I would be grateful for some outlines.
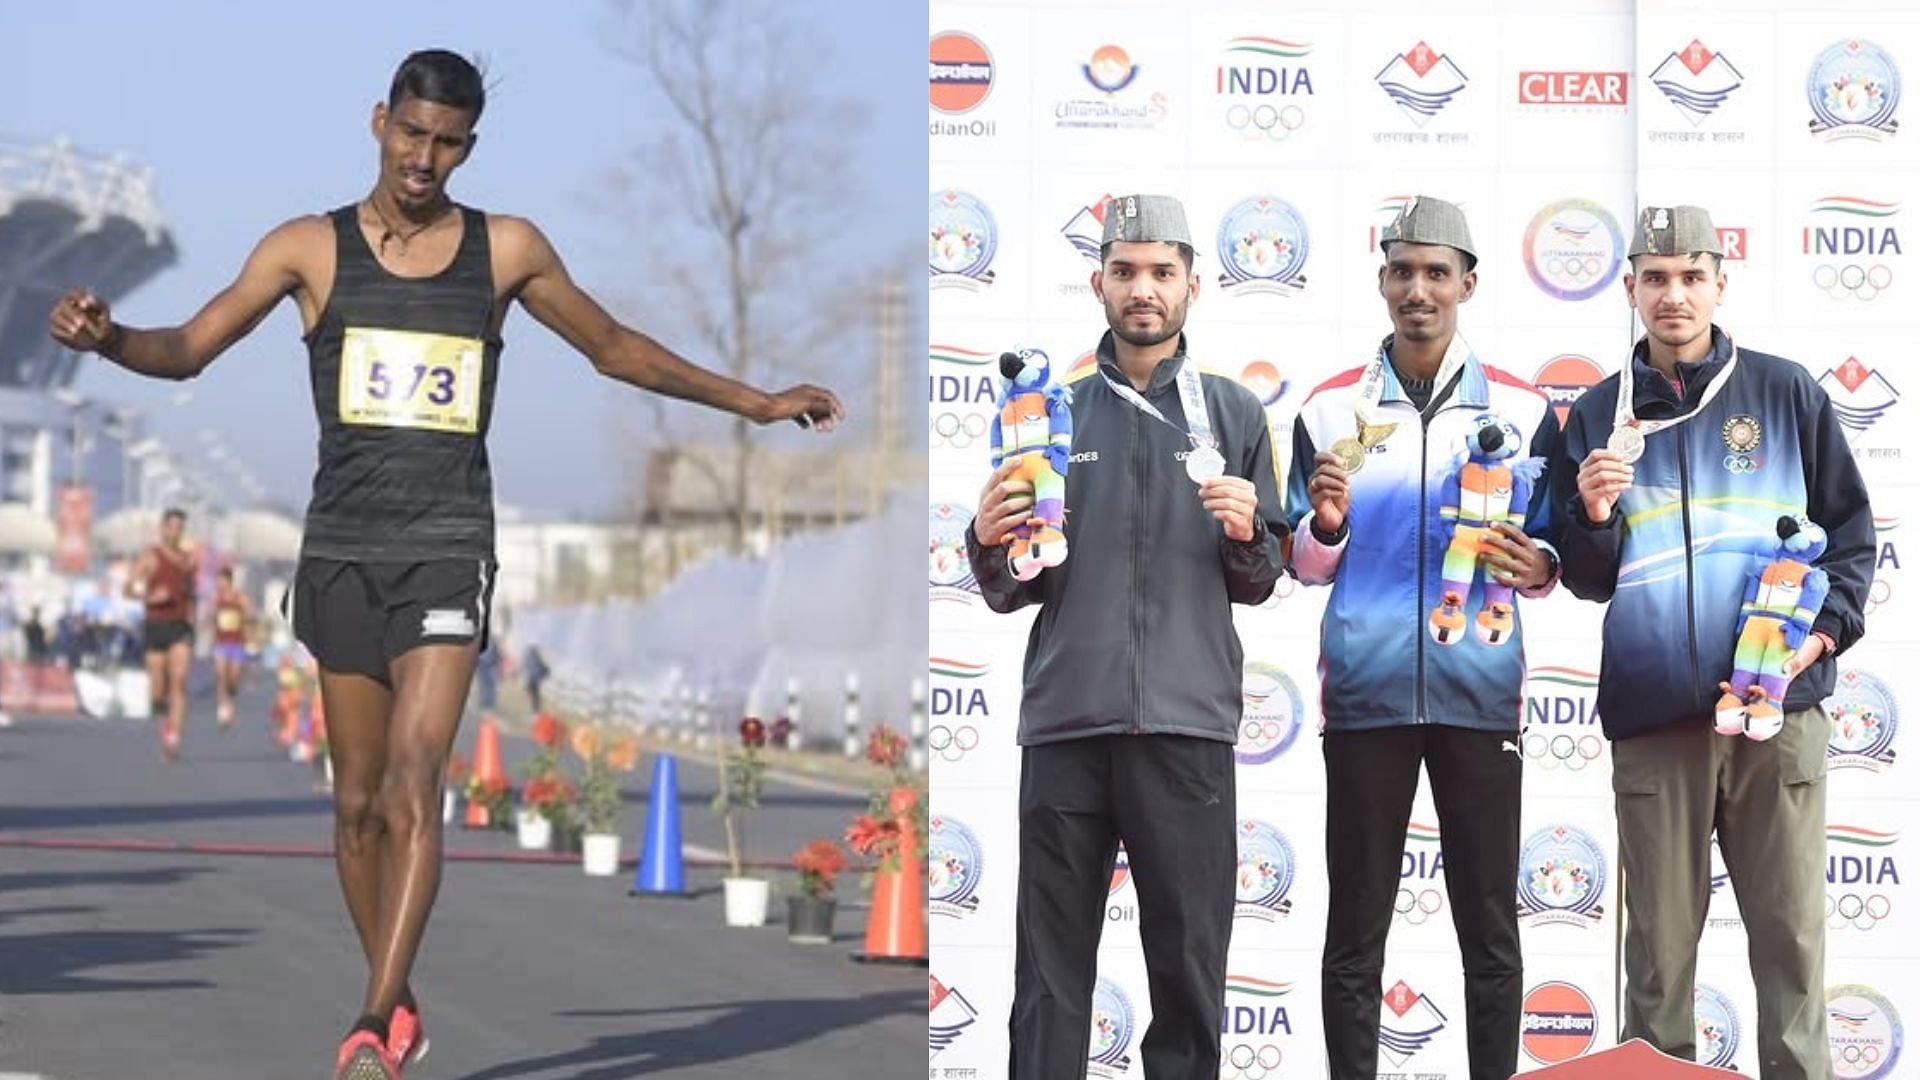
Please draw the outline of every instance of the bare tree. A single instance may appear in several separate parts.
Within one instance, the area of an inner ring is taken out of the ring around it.
[[[754,383],[808,375],[845,335],[844,297],[834,295],[836,275],[806,272],[808,261],[830,230],[854,208],[845,165],[847,139],[861,115],[855,102],[824,95],[814,71],[824,63],[828,47],[780,6],[755,0],[615,0],[611,49],[645,73],[674,123],[614,179],[615,194],[628,205],[627,220],[641,222],[649,252],[662,254],[676,298],[674,315],[730,376]],[[720,500],[731,516],[731,547],[736,554],[746,549],[757,428],[737,417],[729,423],[730,467]],[[659,431],[671,438],[664,409],[656,408]]]

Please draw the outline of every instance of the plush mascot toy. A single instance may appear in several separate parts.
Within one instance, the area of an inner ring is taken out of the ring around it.
[[[1439,645],[1455,645],[1464,635],[1466,620],[1465,605],[1476,576],[1480,572],[1483,541],[1496,534],[1491,526],[1501,522],[1523,526],[1533,485],[1546,465],[1543,458],[1517,459],[1524,446],[1519,430],[1496,413],[1484,412],[1475,417],[1466,439],[1466,451],[1445,476],[1441,519],[1452,526],[1451,538],[1443,560],[1440,603],[1430,612],[1428,630]],[[1501,646],[1512,636],[1515,625],[1514,588],[1489,578],[1484,581],[1483,607],[1474,620],[1476,635],[1486,645]]]
[[[1021,459],[1011,478],[1031,482],[1033,489],[1032,515],[1013,530],[1008,562],[1017,580],[1031,580],[1045,568],[1060,565],[1067,557],[1064,496],[1071,444],[1070,393],[1053,379],[1047,354],[1037,349],[1023,349],[1002,354],[999,367],[1007,382],[990,430],[993,467],[998,468],[1008,457]]]
[[[1775,524],[1780,539],[1775,557],[1755,555],[1745,598],[1740,611],[1731,682],[1720,683],[1723,695],[1716,705],[1715,730],[1724,735],[1744,734],[1752,740],[1768,740],[1780,731],[1785,720],[1781,701],[1792,678],[1783,671],[1786,663],[1806,641],[1830,587],[1826,572],[1809,565],[1825,551],[1828,537],[1822,528],[1806,517],[1782,515]]]

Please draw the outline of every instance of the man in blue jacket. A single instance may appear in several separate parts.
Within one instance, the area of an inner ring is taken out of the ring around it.
[[[1741,348],[1711,320],[1726,286],[1717,234],[1704,208],[1677,206],[1643,209],[1629,251],[1628,298],[1647,330],[1626,363],[1631,378],[1609,377],[1574,403],[1552,472],[1553,503],[1567,586],[1584,599],[1608,601],[1597,704],[1609,740],[1626,902],[1624,1033],[1684,1059],[1695,1055],[1694,984],[1697,949],[1710,895],[1710,841],[1716,833],[1750,942],[1762,1078],[1830,1078],[1824,992],[1825,753],[1831,725],[1819,705],[1836,683],[1834,657],[1860,639],[1874,553],[1871,513],[1863,482],[1828,396],[1800,364]],[[1817,561],[1831,585],[1796,654],[1788,662],[1784,728],[1767,742],[1715,733],[1715,708],[1734,666],[1736,632],[1753,567],[1779,550],[1782,518],[1807,518],[1826,532],[1827,552]]]
[[[1321,651],[1330,903],[1322,968],[1322,1008],[1331,1077],[1372,1080],[1377,1064],[1384,954],[1412,804],[1424,759],[1441,830],[1445,879],[1464,962],[1470,1075],[1476,1080],[1508,1077],[1515,1071],[1523,990],[1515,886],[1518,862],[1522,763],[1517,750],[1525,669],[1513,594],[1545,595],[1556,580],[1555,553],[1542,539],[1548,527],[1545,482],[1536,483],[1557,434],[1556,414],[1533,384],[1482,363],[1456,331],[1457,310],[1475,291],[1477,261],[1463,212],[1454,203],[1419,195],[1383,234],[1379,288],[1394,328],[1371,363],[1334,377],[1311,393],[1296,419],[1287,516],[1297,530],[1291,565],[1303,583],[1333,585],[1322,626]]]
[[[1072,385],[1073,456],[1066,489],[1067,561],[1020,582],[1008,567],[1008,532],[1032,512],[1032,484],[1012,478],[1012,457],[989,478],[966,540],[970,562],[988,606],[999,613],[1038,603],[1026,656],[1018,741],[1022,747],[1014,1000],[1010,1023],[1010,1080],[1070,1080],[1086,1074],[1098,947],[1117,845],[1124,842],[1139,898],[1141,938],[1154,1014],[1138,1053],[1146,1076],[1158,1080],[1217,1080],[1237,855],[1233,746],[1241,719],[1242,651],[1230,604],[1260,604],[1283,572],[1284,523],[1268,425],[1260,400],[1232,379],[1199,371],[1182,329],[1200,282],[1182,206],[1168,196],[1138,195],[1112,200],[1104,225],[1101,264],[1091,279],[1110,328],[1097,347],[1097,370]]]

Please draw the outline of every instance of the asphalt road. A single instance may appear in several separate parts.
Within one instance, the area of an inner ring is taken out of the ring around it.
[[[365,974],[329,861],[330,811],[309,767],[291,763],[269,738],[263,687],[255,686],[232,733],[215,732],[209,702],[196,702],[181,763],[163,764],[145,723],[21,717],[0,733],[0,1073],[60,1080],[268,1080],[328,1077],[335,1045],[356,1014]],[[853,963],[867,915],[857,883],[845,882],[834,944],[810,947],[787,943],[779,894],[791,879],[776,870],[773,924],[751,929],[723,927],[717,870],[701,860],[725,847],[720,823],[707,808],[715,773],[692,756],[681,761],[679,793],[691,896],[630,898],[631,866],[615,878],[588,878],[572,863],[519,862],[512,834],[451,828],[447,872],[414,978],[434,1050],[409,1077],[550,1080],[904,1077],[917,1074],[924,1054],[923,970]],[[838,836],[866,795],[828,781],[773,781],[748,830],[748,856],[772,865],[815,836]],[[632,858],[646,815],[651,755],[629,780],[626,856]],[[526,756],[524,740],[507,739],[508,761]],[[278,855],[224,853],[230,848],[284,851]]]

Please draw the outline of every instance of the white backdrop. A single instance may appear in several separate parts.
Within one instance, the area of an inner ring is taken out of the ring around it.
[[[990,361],[1008,346],[1040,345],[1063,367],[1085,362],[1104,324],[1088,287],[1101,196],[1152,190],[1182,197],[1199,245],[1203,290],[1188,324],[1195,357],[1239,377],[1266,402],[1284,467],[1294,411],[1315,384],[1366,359],[1390,326],[1375,287],[1378,230],[1414,192],[1462,202],[1481,252],[1479,293],[1461,310],[1461,329],[1482,357],[1566,401],[1617,368],[1636,332],[1618,280],[1636,201],[1708,205],[1729,249],[1727,302],[1718,319],[1743,343],[1802,361],[1832,394],[1871,489],[1881,549],[1866,640],[1844,658],[1830,758],[1829,1007],[1839,1077],[1902,1076],[1900,1014],[1920,1020],[1904,836],[1920,809],[1897,762],[1895,668],[1920,639],[1900,568],[1901,523],[1917,501],[1900,345],[1920,332],[1904,202],[1920,199],[1920,143],[1887,122],[1904,119],[1897,63],[1920,64],[1920,16],[1897,4],[1555,4],[1387,2],[1342,6],[1326,0],[1284,12],[1249,4],[933,3],[930,8],[930,590],[933,802],[930,1078],[1005,1076],[1012,961],[1020,669],[1031,613],[997,617],[982,606],[958,545],[988,466],[984,430],[998,387]],[[1280,897],[1238,908],[1229,963],[1226,1078],[1323,1076],[1317,968],[1327,903],[1316,659],[1323,592],[1286,583],[1267,606],[1236,611],[1248,658],[1239,774],[1243,856],[1263,855],[1291,877]],[[1617,867],[1607,750],[1593,705],[1601,608],[1562,594],[1527,605],[1528,729],[1523,866],[1557,856],[1583,868],[1586,883],[1521,911],[1528,986],[1522,1068],[1611,1045],[1617,1028]],[[1388,950],[1381,1075],[1465,1076],[1461,974],[1438,858],[1436,819],[1423,781],[1402,861],[1405,887]],[[1137,1043],[1150,1017],[1134,893],[1117,867],[1101,955],[1093,1076],[1139,1078]],[[1729,892],[1718,878],[1699,970],[1700,1059],[1757,1073],[1744,935]],[[1257,265],[1218,239],[1256,231],[1265,238]]]

